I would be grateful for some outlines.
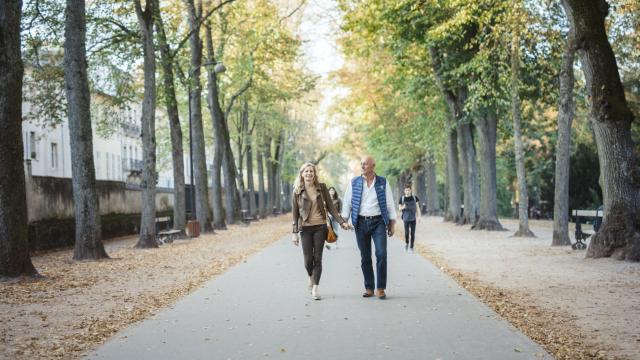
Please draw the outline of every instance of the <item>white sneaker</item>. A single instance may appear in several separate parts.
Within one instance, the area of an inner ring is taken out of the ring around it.
[[[413,254],[414,253],[414,249],[412,248],[410,248],[409,251],[409,253]]]
[[[313,285],[311,295],[312,299],[316,300],[320,300],[321,298],[318,291],[318,285]]]

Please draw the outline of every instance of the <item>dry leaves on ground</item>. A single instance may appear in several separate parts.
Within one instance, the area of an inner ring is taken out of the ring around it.
[[[247,227],[235,225],[226,230],[188,240],[179,240],[156,249],[132,249],[138,238],[132,237],[111,241],[105,244],[111,259],[91,262],[76,262],[71,260],[72,251],[66,250],[32,257],[34,264],[44,279],[25,279],[11,283],[0,283],[0,358],[24,359],[39,358],[76,358],[103,342],[119,330],[154,313],[193,291],[203,283],[272,243],[282,238],[288,231],[288,217],[282,216],[253,223]]]
[[[529,295],[523,292],[502,289],[480,280],[471,275],[452,269],[445,260],[436,256],[423,245],[416,244],[417,252],[428,259],[435,265],[450,276],[460,285],[529,337],[538,343],[557,359],[566,360],[603,360],[608,359],[615,360],[620,358],[608,354],[606,349],[601,346],[594,346],[583,341],[589,336],[583,333],[572,318],[566,314],[536,306]]]

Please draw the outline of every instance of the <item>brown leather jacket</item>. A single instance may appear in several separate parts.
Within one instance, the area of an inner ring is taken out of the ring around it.
[[[299,192],[294,192],[292,199],[293,232],[294,233],[301,231],[301,224],[308,219],[309,213],[310,213],[311,203],[304,189]],[[346,222],[337,210],[331,200],[327,187],[324,183],[320,183],[319,186],[318,192],[321,196],[318,197],[324,205],[320,207],[320,211],[326,219],[326,213],[325,208],[328,209],[335,220],[342,224]]]

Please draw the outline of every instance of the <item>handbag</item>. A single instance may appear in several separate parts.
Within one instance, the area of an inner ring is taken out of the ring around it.
[[[329,243],[334,243],[336,242],[338,237],[335,231],[334,230],[328,215],[328,210],[325,201],[324,197],[322,197],[323,203],[325,209],[325,213],[327,226],[327,235],[326,242]]]
[[[327,217],[327,230],[328,228],[326,242],[328,243],[332,243],[336,242],[338,237],[335,231],[334,230],[332,225],[329,219]]]

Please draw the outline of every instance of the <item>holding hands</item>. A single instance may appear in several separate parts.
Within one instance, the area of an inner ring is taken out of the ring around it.
[[[349,222],[345,222],[340,225],[343,230],[353,230],[353,226],[348,223]]]

